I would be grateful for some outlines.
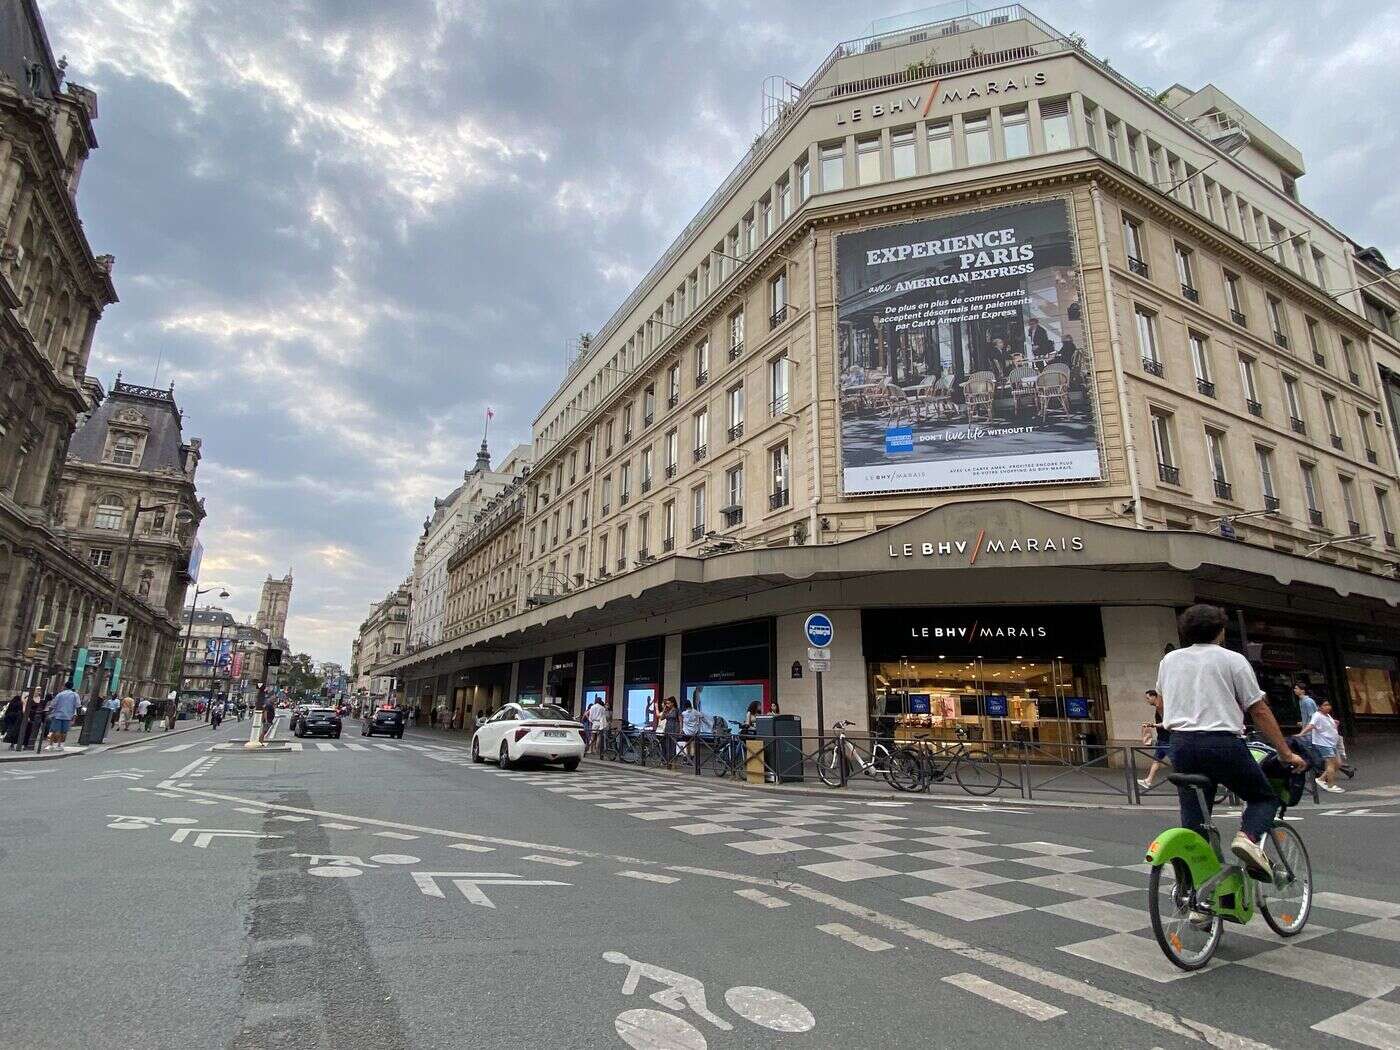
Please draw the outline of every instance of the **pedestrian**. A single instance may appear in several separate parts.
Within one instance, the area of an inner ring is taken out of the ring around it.
[[[114,692],[106,701],[103,706],[109,712],[108,719],[108,726],[115,732],[119,723],[121,702],[119,697]]]
[[[1150,737],[1154,745],[1153,761],[1145,778],[1136,781],[1143,792],[1150,791],[1158,779],[1158,774],[1164,769],[1170,746],[1170,732],[1162,725],[1163,703],[1160,695],[1156,689],[1147,689],[1145,693],[1145,699],[1153,708],[1153,722],[1143,724],[1143,739],[1145,744]]]
[[[211,729],[217,731],[223,719],[223,708],[222,704],[214,704],[211,709],[210,720]]]
[[[1332,716],[1332,704],[1325,699],[1300,731],[1299,736],[1307,736],[1313,748],[1325,764],[1325,771],[1316,778],[1317,786],[1332,793],[1343,793],[1344,789],[1334,783],[1341,764],[1338,752],[1341,741],[1336,721]]]
[[[128,731],[132,720],[135,708],[135,700],[129,694],[121,699],[119,729],[123,731]]]
[[[58,751],[63,751],[68,731],[76,714],[80,701],[78,694],[72,688],[65,688],[54,696],[48,711],[48,737],[51,748]]]
[[[437,724],[437,708],[435,707],[430,710],[430,727],[435,729]]]
[[[25,719],[24,739],[21,745],[21,749],[27,749],[31,746],[37,747],[38,742],[42,739],[43,726],[45,721],[45,711],[52,698],[50,695],[41,695],[36,691],[28,701]]]
[[[7,704],[3,714],[0,718],[0,739],[12,746],[18,742],[20,722],[23,711],[23,704],[19,694],[15,694]]]
[[[1311,722],[1313,716],[1319,709],[1319,704],[1309,693],[1305,683],[1300,681],[1293,686],[1293,692],[1299,708],[1299,725],[1305,727]]]
[[[662,702],[658,726],[662,740],[662,747],[663,759],[668,766],[672,764],[677,752],[676,743],[680,728],[680,721],[675,697],[665,697]]]
[[[149,698],[143,697],[136,706],[136,713],[143,726],[143,732],[150,733],[154,720],[155,714],[153,705]]]
[[[274,698],[270,693],[265,699],[262,707],[263,719],[263,724],[260,731],[259,742],[266,742],[267,738],[271,732],[277,716],[277,706]]]
[[[753,735],[756,731],[756,721],[762,714],[762,705],[761,701],[755,700],[748,705],[741,732],[745,735]]]
[[[700,734],[703,724],[698,699],[699,690],[697,688],[694,699],[681,700],[681,722],[682,734],[687,740],[691,740]]]
[[[592,746],[595,740],[597,744],[596,751],[600,758],[604,752],[604,738],[609,722],[609,711],[603,699],[603,694],[598,694],[585,713],[586,723],[590,733],[590,737],[586,742],[586,750],[593,750]]]

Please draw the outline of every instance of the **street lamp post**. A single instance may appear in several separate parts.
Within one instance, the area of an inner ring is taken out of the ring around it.
[[[172,729],[178,716],[178,709],[185,679],[184,670],[184,664],[188,656],[189,643],[192,633],[193,622],[197,604],[198,597],[202,594],[212,591],[213,587],[200,589],[196,586],[192,597],[184,643],[181,653],[181,666],[179,675],[176,683],[175,696],[168,720],[167,727]],[[222,589],[219,594],[219,599],[227,599],[230,593]]]

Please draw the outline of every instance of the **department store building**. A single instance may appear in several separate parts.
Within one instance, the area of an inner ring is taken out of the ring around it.
[[[469,716],[518,698],[580,709],[600,695],[618,716],[641,722],[658,696],[696,697],[706,712],[739,719],[752,699],[817,722],[804,622],[815,611],[832,618],[831,669],[824,674],[825,720],[939,736],[962,724],[990,739],[1130,741],[1149,712],[1142,700],[1186,604],[1212,600],[1230,611],[1230,643],[1250,656],[1283,721],[1294,721],[1293,682],[1336,701],[1349,733],[1400,728],[1400,552],[1396,539],[1397,286],[1383,257],[1348,238],[1299,200],[1303,156],[1216,86],[1148,94],[1021,6],[910,27],[839,45],[803,86],[773,100],[770,122],[750,152],[576,359],[538,417],[524,509],[515,613],[387,665],[410,703],[447,696]]]

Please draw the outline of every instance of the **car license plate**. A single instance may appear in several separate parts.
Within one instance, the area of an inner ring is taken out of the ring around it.
[[[563,730],[545,730],[542,735],[548,738],[558,738],[562,739],[567,737],[567,731]]]

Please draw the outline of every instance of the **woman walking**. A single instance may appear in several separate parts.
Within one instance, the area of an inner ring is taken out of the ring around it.
[[[1159,778],[1159,774],[1165,768],[1170,742],[1170,732],[1163,727],[1163,701],[1156,689],[1148,689],[1145,693],[1145,699],[1153,708],[1154,714],[1151,726],[1155,740],[1155,746],[1152,763],[1146,777],[1137,781],[1138,787],[1145,792],[1151,790]],[[1144,723],[1144,740],[1147,736],[1148,723]]]

